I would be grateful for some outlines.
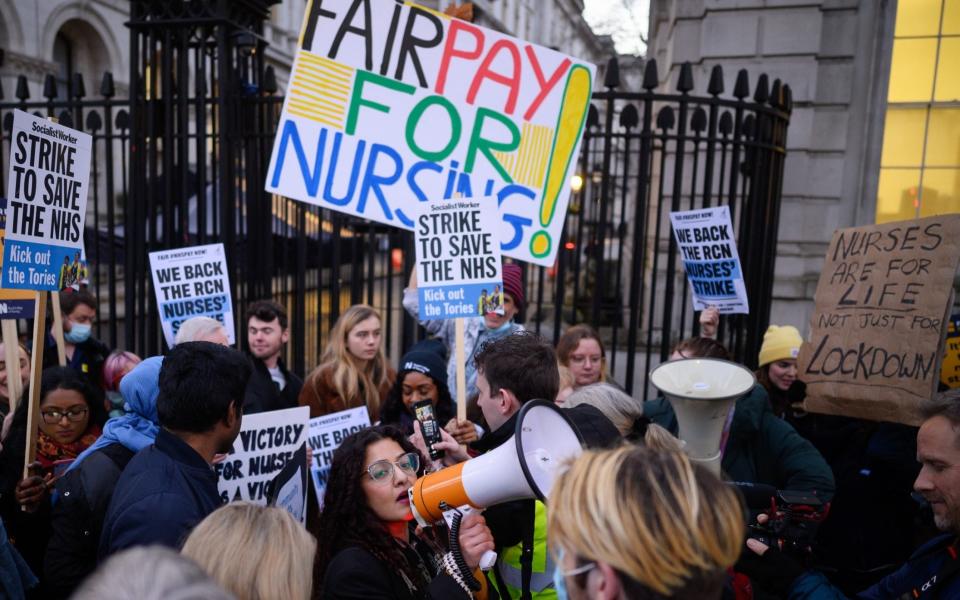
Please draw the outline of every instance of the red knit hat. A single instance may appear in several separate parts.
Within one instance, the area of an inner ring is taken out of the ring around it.
[[[503,263],[502,268],[503,291],[511,296],[518,311],[522,311],[525,303],[522,280],[522,270],[519,265],[511,263]]]

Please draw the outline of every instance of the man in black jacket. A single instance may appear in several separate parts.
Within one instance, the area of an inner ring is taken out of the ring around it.
[[[195,525],[221,505],[216,473],[211,466],[216,454],[229,452],[240,430],[242,417],[241,399],[251,373],[249,360],[236,350],[209,342],[191,342],[176,345],[164,360],[160,371],[157,410],[160,426],[155,443],[141,450],[127,465],[118,481],[104,521],[99,550],[100,559],[131,546],[157,544],[178,548]]]
[[[248,308],[246,315],[248,344],[253,361],[254,370],[247,387],[244,399],[244,413],[249,414],[296,407],[303,382],[298,376],[287,370],[280,356],[284,345],[290,339],[286,312],[278,303],[271,301],[257,301]]]

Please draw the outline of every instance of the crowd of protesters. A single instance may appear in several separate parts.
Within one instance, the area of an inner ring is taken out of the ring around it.
[[[0,518],[0,597],[34,598],[441,599],[451,598],[612,599],[960,597],[960,394],[946,391],[926,404],[921,428],[804,413],[796,360],[803,339],[796,327],[771,325],[762,339],[754,388],[736,402],[722,432],[720,477],[685,454],[673,405],[662,396],[643,403],[616,382],[600,332],[583,323],[566,328],[555,347],[522,327],[525,302],[520,266],[504,264],[502,301],[482,303],[486,313],[465,322],[465,390],[457,390],[453,321],[421,321],[427,335],[392,365],[384,349],[383,319],[375,308],[358,304],[342,312],[312,370],[301,380],[283,361],[292,332],[283,306],[269,300],[254,302],[245,313],[246,353],[230,347],[222,322],[201,316],[183,322],[167,355],[145,358],[110,348],[92,336],[98,304],[86,290],[61,292],[65,366],[59,366],[56,336],[47,336],[34,461],[25,473],[31,348],[19,346],[14,366],[0,348]],[[312,418],[363,406],[373,425],[344,439],[334,453],[322,506],[311,496],[306,528],[283,509],[242,502],[223,504],[214,463],[234,446],[244,415],[306,405]],[[413,520],[408,491],[425,473],[460,464],[511,442],[523,407],[534,400],[553,401],[576,430],[586,450],[557,478],[549,498],[508,501],[466,516],[452,540],[445,526],[422,528]],[[716,337],[720,316],[712,307],[699,315],[701,336],[677,342],[668,360],[731,359]],[[441,458],[431,459],[413,406],[428,399],[441,425]],[[776,528],[770,519],[793,519],[798,495],[819,509],[816,518],[791,529]],[[751,504],[749,486],[781,490],[782,511],[770,513]],[[417,318],[416,277],[412,273],[402,306]],[[493,549],[499,557],[490,570],[480,570],[482,556]],[[467,420],[457,419],[457,401],[466,403]]]

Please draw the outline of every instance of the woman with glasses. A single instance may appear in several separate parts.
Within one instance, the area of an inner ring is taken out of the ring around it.
[[[328,600],[363,598],[409,600],[429,598],[454,599],[474,597],[466,584],[468,573],[462,573],[445,544],[446,528],[432,527],[418,534],[409,505],[408,492],[421,472],[422,456],[397,428],[380,426],[363,430],[347,438],[334,453],[319,524],[316,581],[322,597]],[[483,578],[477,568],[483,553],[494,548],[492,536],[481,516],[473,514],[463,518],[458,539],[465,564],[479,580]]]
[[[704,468],[693,464],[682,451],[655,450],[629,445],[602,452],[587,451],[555,483],[549,497],[548,526],[551,548],[558,566],[553,577],[559,600],[619,600],[660,599],[707,600],[721,598],[728,568],[732,566],[740,554],[745,532],[744,510],[738,493]]]
[[[583,324],[570,327],[561,337],[557,346],[557,354],[560,365],[568,369],[574,381],[573,390],[588,385],[604,382],[608,380],[607,366],[604,347],[598,333],[588,325]]]
[[[25,391],[14,415],[13,422],[0,457],[0,511],[12,539],[34,572],[42,580],[42,565],[45,548],[50,535],[50,510],[49,493],[57,479],[77,456],[96,441],[106,418],[103,397],[100,391],[92,386],[84,376],[68,367],[49,367],[42,372],[36,455],[36,460],[31,466],[29,478],[22,478],[26,440],[29,391]]]

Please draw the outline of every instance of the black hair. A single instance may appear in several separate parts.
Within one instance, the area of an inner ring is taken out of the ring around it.
[[[252,371],[251,363],[247,357],[235,349],[209,342],[187,342],[176,345],[164,359],[159,375],[159,394],[157,400],[157,410],[160,424],[169,430],[199,433],[210,431],[217,423],[227,419],[230,404],[234,403],[238,409],[242,408],[246,386]]]
[[[61,314],[69,316],[77,306],[82,304],[87,306],[96,312],[97,310],[97,302],[95,297],[89,292],[85,290],[75,291],[63,291],[59,293],[60,304],[61,308]]]
[[[255,317],[259,320],[268,323],[278,319],[281,329],[286,329],[288,325],[288,319],[285,309],[277,302],[270,300],[261,300],[253,303],[248,307],[245,316],[245,323],[249,324],[250,319]]]
[[[399,372],[381,407],[380,417],[382,424],[398,426],[408,434],[413,434],[413,421],[415,417],[403,402],[402,393],[403,382],[407,373],[420,371],[411,369]],[[456,416],[456,410],[448,386],[439,382],[427,373],[422,373],[430,379],[439,392],[435,409],[437,421],[441,427],[445,426],[450,420]],[[405,413],[409,420],[401,418]]]
[[[366,451],[369,446],[379,441],[387,439],[395,441],[405,452],[420,453],[400,430],[391,426],[376,426],[364,429],[347,437],[334,452],[325,492],[323,509],[319,519],[318,544],[316,556],[314,584],[315,589],[321,589],[326,568],[339,551],[350,546],[358,546],[386,563],[389,571],[401,572],[418,588],[425,591],[429,582],[423,581],[418,569],[413,569],[405,558],[399,545],[395,543],[386,525],[369,507],[362,485],[362,477],[365,467]],[[425,461],[420,454],[421,475]]]
[[[475,363],[478,373],[483,375],[490,387],[490,393],[494,394],[502,389],[508,389],[515,395],[521,404],[534,399],[555,400],[559,390],[559,374],[556,354],[552,346],[548,344],[534,332],[520,331],[482,345],[475,357]]]

